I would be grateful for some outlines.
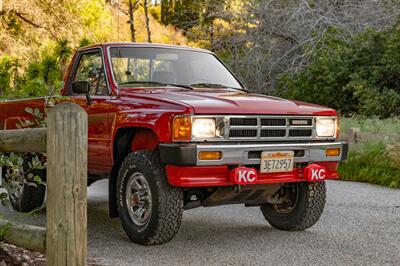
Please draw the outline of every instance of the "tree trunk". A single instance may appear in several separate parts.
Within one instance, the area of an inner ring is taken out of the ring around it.
[[[169,24],[167,23],[168,9],[168,0],[161,0],[161,18],[160,18],[162,23],[165,24]]]
[[[135,3],[132,3],[132,0],[129,0],[129,20],[131,36],[131,40],[132,42],[136,42],[135,32],[134,17],[134,11],[136,10],[137,4],[137,0],[135,0]]]
[[[148,1],[146,0],[144,0],[143,4],[145,16],[146,28],[148,40],[149,43],[153,42],[151,40],[151,34],[149,22],[148,5],[147,7]]]

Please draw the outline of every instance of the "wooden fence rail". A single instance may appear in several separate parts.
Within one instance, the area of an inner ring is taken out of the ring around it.
[[[46,144],[47,128],[35,128],[33,129],[26,129],[8,130],[4,130],[0,131],[0,151],[3,152],[21,152],[19,153],[34,152],[41,153],[46,152]]]
[[[349,145],[351,145],[359,143],[363,141],[374,140],[374,141],[379,140],[397,141],[398,143],[400,140],[400,134],[384,134],[372,132],[364,132],[359,128],[350,128],[347,132],[344,139],[348,142]]]
[[[47,152],[47,196],[46,219],[46,229],[41,227],[15,224],[9,221],[0,220],[0,226],[10,226],[5,236],[6,241],[19,246],[35,250],[45,251],[47,264],[52,266],[73,265],[81,266],[86,265],[87,249],[87,140],[88,133],[87,124],[87,114],[80,106],[73,103],[62,103],[55,106],[49,113],[47,119],[47,129],[28,129],[0,131],[0,152]]]

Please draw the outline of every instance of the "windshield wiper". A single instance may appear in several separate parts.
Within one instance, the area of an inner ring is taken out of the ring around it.
[[[183,88],[191,90],[195,89],[193,87],[189,85],[185,85],[177,84],[166,83],[151,81],[131,81],[127,82],[119,83],[118,85],[136,84],[150,84],[162,86],[171,86]]]
[[[206,87],[213,88],[225,88],[238,90],[246,92],[250,92],[246,89],[242,88],[237,88],[229,86],[223,85],[224,84],[210,83],[198,83],[196,84],[192,84],[189,86],[194,87],[208,88]]]

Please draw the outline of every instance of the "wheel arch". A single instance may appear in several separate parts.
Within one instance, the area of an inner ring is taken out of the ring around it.
[[[127,155],[133,151],[146,150],[153,151],[157,149],[160,141],[157,135],[152,129],[144,127],[124,127],[118,129],[115,135],[113,146],[113,158],[114,164],[112,168],[109,180],[109,211],[110,217],[114,218],[118,217],[118,213],[116,199],[116,189],[118,174],[119,170],[124,159]]]

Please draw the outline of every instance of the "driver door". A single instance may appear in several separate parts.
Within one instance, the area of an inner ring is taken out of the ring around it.
[[[80,52],[72,74],[71,87],[69,90],[72,101],[78,104],[86,110],[88,114],[88,143],[89,141],[88,155],[89,173],[94,174],[108,174],[112,166],[112,135],[113,123],[116,111],[112,103],[106,74],[104,70],[104,58],[101,49],[94,49]],[[72,83],[77,81],[88,81],[90,85],[90,91],[89,93],[91,101],[89,103],[85,95],[72,93]]]

